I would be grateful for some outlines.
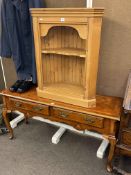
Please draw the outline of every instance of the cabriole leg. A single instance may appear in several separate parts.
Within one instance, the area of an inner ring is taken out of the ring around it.
[[[13,139],[14,138],[13,129],[11,127],[9,119],[7,115],[7,109],[4,108],[2,112],[3,118],[7,128],[8,129],[10,133],[10,137],[8,138]]]
[[[108,159],[107,166],[107,170],[108,172],[112,172],[113,171],[112,162],[114,156],[116,143],[117,142],[115,137],[114,136],[110,136],[112,137],[109,137],[110,147]]]

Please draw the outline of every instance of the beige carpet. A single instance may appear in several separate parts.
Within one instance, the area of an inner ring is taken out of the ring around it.
[[[11,141],[9,140],[7,135],[0,136],[0,175],[108,175],[106,169],[106,163],[107,159],[106,158],[102,160],[96,157],[96,151],[100,144],[100,141],[93,138],[85,137],[74,134],[75,133],[66,132],[61,141],[58,145],[53,145],[51,142],[51,138],[57,129],[53,126],[42,123],[38,121],[30,120],[30,125],[22,124],[14,130],[15,135],[15,139]]]

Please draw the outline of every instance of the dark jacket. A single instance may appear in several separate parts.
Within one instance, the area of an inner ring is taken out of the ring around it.
[[[0,13],[1,11],[0,17],[1,21],[1,25],[0,46],[0,56],[3,57],[12,57],[15,64],[16,71],[19,78],[20,79],[25,79],[31,76],[33,77],[33,82],[36,82],[36,76],[35,61],[34,44],[33,39],[32,24],[30,15],[29,10],[29,8],[38,8],[45,7],[44,2],[43,0],[2,0],[2,3],[0,4],[1,8]]]

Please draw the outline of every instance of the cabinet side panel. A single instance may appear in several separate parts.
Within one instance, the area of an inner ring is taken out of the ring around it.
[[[36,59],[37,73],[38,85],[39,89],[43,89],[43,75],[42,66],[42,62],[41,47],[40,33],[38,21],[37,17],[33,17],[33,28],[34,32],[35,48],[35,55]]]
[[[85,98],[88,99],[94,99],[96,96],[96,86],[97,78],[98,68],[99,52],[100,46],[101,30],[102,18],[90,18],[89,23],[89,37],[87,41],[87,45],[88,49],[86,63],[85,68],[86,66],[85,77],[86,75],[85,90]]]

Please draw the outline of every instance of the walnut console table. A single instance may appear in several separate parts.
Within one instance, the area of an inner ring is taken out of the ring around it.
[[[121,98],[102,96],[97,96],[96,101],[98,102],[97,103],[96,107],[92,108],[88,108],[76,106],[69,104],[64,103],[38,97],[35,89],[33,89],[29,91],[29,92],[21,94],[16,93],[12,93],[7,90],[5,90],[0,93],[3,97],[4,104],[3,113],[3,117],[12,137],[10,138],[13,138],[13,131],[11,127],[9,122],[7,113],[12,111],[17,110],[25,114],[25,119],[27,123],[28,119],[34,116],[39,116],[45,119],[49,119],[49,120],[57,122],[64,123],[71,126],[80,131],[84,131],[85,130],[97,132],[101,134],[107,139],[108,139],[110,143],[110,147],[107,166],[107,170],[110,171],[112,170],[112,166],[111,164],[117,139],[117,135],[119,124],[120,119],[122,112],[122,100]]]

